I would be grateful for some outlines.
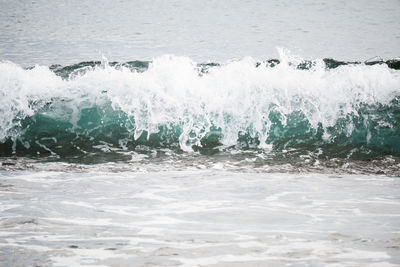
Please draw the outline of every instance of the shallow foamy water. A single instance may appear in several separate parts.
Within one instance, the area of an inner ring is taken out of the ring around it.
[[[0,265],[31,266],[74,266],[78,265],[99,266],[264,266],[294,264],[298,266],[309,265],[358,266],[393,266],[400,263],[400,215],[399,178],[373,175],[244,173],[215,170],[186,171],[148,172],[108,172],[0,171],[0,178]]]

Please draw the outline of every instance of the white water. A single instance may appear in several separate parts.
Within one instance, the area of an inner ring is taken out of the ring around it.
[[[0,265],[7,266],[49,265],[54,266],[238,266],[280,266],[293,264],[299,266],[396,266],[400,261],[399,245],[400,235],[399,213],[400,201],[399,195],[400,179],[381,176],[305,174],[270,174],[236,173],[219,170],[156,172],[60,172],[46,171],[0,172],[0,201],[1,205],[0,232]]]
[[[18,127],[22,119],[39,111],[48,103],[52,103],[51,111],[44,111],[46,115],[61,121],[68,121],[76,128],[83,109],[97,106],[106,113],[106,105],[110,104],[114,110],[121,110],[135,120],[135,127],[129,122],[124,126],[132,130],[136,138],[144,131],[155,134],[162,125],[181,125],[183,132],[180,137],[180,145],[183,150],[191,151],[191,145],[201,145],[200,140],[209,133],[212,125],[223,130],[222,144],[228,146],[236,144],[238,134],[249,131],[252,137],[258,137],[261,142],[260,146],[264,148],[271,124],[269,116],[274,111],[285,126],[287,115],[295,111],[301,111],[315,129],[320,122],[324,128],[334,125],[339,118],[344,118],[349,114],[356,114],[361,104],[386,104],[400,93],[400,75],[398,71],[389,69],[386,65],[349,65],[327,70],[323,62],[317,60],[316,65],[309,70],[299,70],[293,65],[303,60],[297,56],[291,56],[289,52],[280,49],[281,64],[275,67],[256,67],[256,60],[248,58],[209,68],[207,73],[200,75],[196,62],[187,57],[165,56],[154,58],[147,71],[139,73],[124,67],[115,68],[105,65],[73,74],[66,81],[57,76],[46,67],[40,65],[28,71],[10,62],[0,63],[0,114],[0,142],[9,137],[16,138],[23,133]],[[349,123],[346,134],[350,135],[355,127]],[[390,121],[384,121],[385,127],[393,127]]]

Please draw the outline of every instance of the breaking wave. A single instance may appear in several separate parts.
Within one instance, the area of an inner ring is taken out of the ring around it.
[[[281,50],[280,59],[261,61],[249,58],[223,64],[213,63],[198,64],[189,58],[167,55],[156,58],[150,62],[138,61],[124,63],[94,62],[84,62],[70,66],[36,66],[25,69],[11,62],[0,62],[0,156],[17,156],[56,155],[60,157],[117,151],[131,151],[143,146],[162,149],[167,148],[182,152],[198,151],[204,153],[231,148],[238,150],[289,151],[312,151],[331,157],[373,157],[379,155],[400,155],[400,76],[398,60],[380,61],[362,63],[337,61],[330,59],[307,61]]]

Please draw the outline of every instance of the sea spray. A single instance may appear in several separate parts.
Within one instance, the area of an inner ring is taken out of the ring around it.
[[[189,58],[167,55],[155,58],[150,62],[137,61],[125,63],[87,62],[65,67],[56,65],[49,67],[40,66],[24,69],[10,62],[0,62],[0,155],[56,155],[60,157],[91,153],[106,153],[117,150],[133,150],[142,145],[157,148],[168,148],[187,152],[196,151],[202,152],[230,147],[240,150],[253,149],[280,151],[292,150],[321,151],[329,157],[337,156],[348,157],[354,154],[369,155],[400,155],[400,72],[386,62],[375,64],[335,64],[326,60],[306,61],[281,50],[279,60],[258,61],[250,57],[222,64],[198,64]]]

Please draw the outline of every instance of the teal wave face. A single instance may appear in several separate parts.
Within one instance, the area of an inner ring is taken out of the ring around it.
[[[21,121],[21,133],[15,141],[9,138],[0,145],[0,156],[10,156],[14,154],[23,156],[50,155],[66,156],[84,155],[90,153],[108,153],[123,150],[135,150],[136,146],[144,145],[155,148],[167,148],[181,151],[180,142],[183,131],[183,124],[167,124],[158,126],[157,133],[149,133],[144,131],[138,135],[135,132],[135,119],[120,110],[114,110],[109,103],[101,107],[84,108],[80,110],[80,116],[75,126],[69,121],[58,119],[48,114],[52,111],[52,104],[31,116]],[[268,114],[270,122],[270,128],[264,144],[271,145],[272,151],[298,150],[311,151],[318,151],[325,156],[369,158],[380,155],[400,155],[400,98],[396,97],[387,105],[363,105],[355,114],[348,114],[344,117],[337,120],[335,124],[324,129],[321,123],[313,127],[304,113],[298,111],[287,114],[285,123],[279,114],[272,112]],[[210,120],[212,125],[206,134],[200,139],[200,143],[192,146],[195,151],[206,153],[222,147],[223,130],[214,125]],[[257,149],[260,145],[260,139],[250,125],[247,130],[238,132],[236,144],[232,147],[240,150]],[[190,144],[190,136],[196,138],[196,133],[189,133],[188,143]]]
[[[368,159],[383,155],[400,156],[400,77],[395,60],[368,64],[341,62],[327,59],[313,62],[289,58],[283,54],[280,59],[258,62],[250,58],[226,64],[198,64],[187,58],[168,56],[157,58],[151,62],[136,61],[124,63],[85,62],[67,67],[57,66],[23,69],[11,63],[0,63],[1,101],[0,156],[55,156],[61,158],[89,155],[118,154],[123,158],[124,151],[135,151],[144,146],[159,149],[171,149],[178,153],[195,151],[206,154],[232,148],[239,151],[260,150],[276,153],[303,153],[312,153],[328,158],[334,157]]]

